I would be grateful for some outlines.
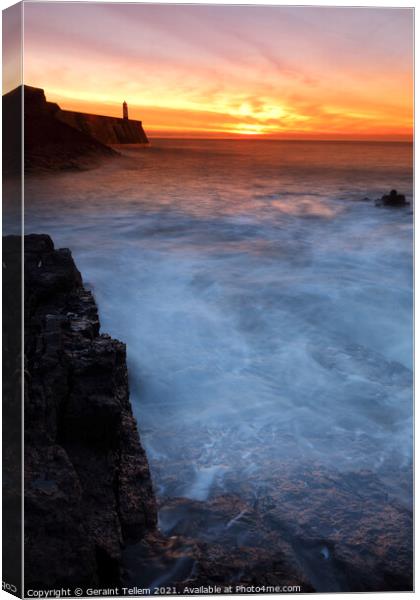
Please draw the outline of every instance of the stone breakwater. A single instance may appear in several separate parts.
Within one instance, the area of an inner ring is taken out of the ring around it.
[[[117,157],[118,153],[88,133],[77,129],[57,119],[55,114],[61,109],[55,104],[47,102],[43,90],[26,86],[20,86],[3,96],[3,140],[4,144],[3,161],[3,172],[6,177],[21,175],[22,151],[20,131],[22,127],[22,100],[24,100],[24,167],[26,172],[42,172],[66,170],[83,170],[95,166],[105,159]]]
[[[39,588],[84,585],[118,585],[121,581],[121,555],[124,544],[140,542],[147,533],[155,529],[157,513],[147,460],[139,438],[129,399],[125,345],[105,334],[101,334],[97,308],[92,294],[83,287],[82,279],[68,249],[56,250],[50,237],[46,235],[27,235],[25,239],[25,549],[25,583],[28,588]],[[18,251],[18,237],[5,238],[6,260],[13,261],[13,248]]]
[[[59,120],[105,144],[150,144],[143,127],[141,121],[128,119],[62,110],[59,108],[53,115]]]
[[[128,119],[62,110],[58,104],[47,101],[44,90],[28,86],[20,86],[3,96],[3,172],[6,176],[21,175],[22,151],[21,135],[22,125],[22,100],[24,104],[24,167],[26,172],[42,172],[66,170],[84,170],[96,166],[105,159],[120,156],[110,145],[129,144],[148,145],[149,141],[140,121]]]

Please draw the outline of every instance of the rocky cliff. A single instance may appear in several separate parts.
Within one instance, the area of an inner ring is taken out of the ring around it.
[[[156,506],[146,457],[140,442],[129,399],[125,345],[100,331],[97,308],[92,294],[83,287],[82,279],[68,249],[56,250],[50,237],[46,235],[27,235],[25,239],[25,554],[25,588],[96,585],[117,585],[121,580],[121,555],[124,544],[141,541],[156,526]],[[13,261],[13,253],[17,251],[16,237],[4,237],[7,261]]]
[[[34,171],[90,168],[100,160],[118,155],[115,151],[86,133],[79,130],[57,119],[54,114],[58,109],[57,105],[47,102],[43,90],[26,86],[21,86],[3,96],[3,171],[5,175],[19,175],[21,171],[21,140],[19,133],[21,126],[22,95],[24,94],[24,167],[26,171]]]

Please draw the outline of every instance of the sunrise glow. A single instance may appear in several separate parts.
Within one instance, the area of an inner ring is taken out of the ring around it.
[[[85,4],[81,3],[27,3],[25,7],[25,83],[45,89],[48,99],[59,103],[62,108],[119,116],[123,98],[129,102],[130,117],[142,120],[150,136],[219,137],[253,137],[312,139],[378,139],[411,140],[413,115],[412,46],[412,11],[408,9],[350,9],[285,7]]]

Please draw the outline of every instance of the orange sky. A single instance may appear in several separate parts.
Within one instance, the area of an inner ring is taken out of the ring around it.
[[[408,9],[331,8],[194,5],[85,4],[61,3],[28,3],[24,5],[25,41],[25,83],[44,88],[49,100],[58,102],[62,108],[112,115],[120,115],[122,100],[128,100],[130,117],[140,119],[151,136],[176,136],[223,137],[259,135],[276,138],[333,139],[411,139],[413,111],[412,11]]]

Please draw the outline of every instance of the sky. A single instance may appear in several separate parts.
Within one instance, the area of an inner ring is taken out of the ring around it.
[[[2,86],[3,94],[14,88],[21,83],[22,79],[22,4],[16,4],[6,8],[2,15]]]
[[[284,139],[354,139],[411,140],[413,113],[413,14],[412,9],[193,5],[51,3],[24,3],[24,79],[26,84],[44,88],[48,99],[65,109],[119,116],[123,100],[127,100],[130,118],[142,120],[146,132],[152,137],[240,137],[259,136]]]

